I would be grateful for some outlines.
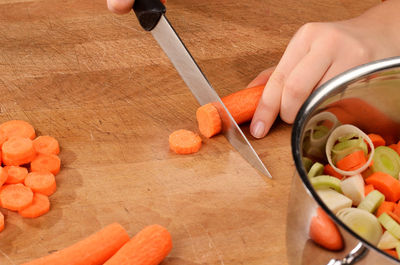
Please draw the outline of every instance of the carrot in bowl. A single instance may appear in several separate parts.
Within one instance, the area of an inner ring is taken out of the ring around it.
[[[50,154],[51,155],[41,154],[34,159],[33,160],[30,165],[31,167],[31,171],[36,172],[50,172],[54,175],[58,174],[60,170],[61,164],[60,158],[56,155]]]
[[[50,202],[48,196],[38,193],[34,193],[33,198],[32,204],[25,208],[17,212],[23,217],[26,218],[35,218],[45,214],[46,213],[50,210]]]
[[[21,264],[24,265],[48,265],[52,264],[57,265],[102,265],[122,247],[125,243],[129,241],[129,236],[124,228],[119,223],[113,223],[84,239],[66,248],[53,253],[47,256],[28,262]]]
[[[388,201],[397,202],[400,198],[400,181],[388,174],[383,172],[376,172],[372,174],[372,175],[365,179],[366,184],[371,184],[384,195],[386,200]]]
[[[25,179],[25,178],[28,174],[28,172],[27,168],[19,166],[5,166],[4,169],[7,173],[8,176],[6,182],[4,183],[10,184],[23,183]]]
[[[376,148],[380,146],[385,146],[386,144],[386,143],[385,139],[381,136],[377,134],[370,133],[369,135],[368,133],[368,136],[371,140],[374,146],[374,148]]]
[[[32,190],[28,187],[27,187],[22,184],[18,183],[19,184],[12,184],[8,185],[2,189],[0,195],[1,203],[2,207],[8,209],[8,210],[17,211],[21,210],[27,207],[32,203],[33,199],[33,194]]]
[[[18,137],[12,137],[6,141],[2,146],[2,159],[4,164],[8,166],[17,166],[29,163],[35,158],[36,154],[35,150],[34,150],[32,141],[28,138]]]
[[[171,236],[167,229],[159,225],[152,225],[144,228],[127,243],[112,257],[103,265],[158,265],[168,255],[172,248],[172,241]]]
[[[189,154],[196,153],[201,148],[202,142],[202,141],[199,135],[191,131],[182,129],[180,130],[174,131],[169,137],[169,145],[171,150],[178,154]]]
[[[51,154],[58,155],[60,151],[58,142],[54,137],[48,136],[44,135],[46,136],[40,136],[33,140],[33,146],[35,150],[38,154]]]
[[[30,172],[26,177],[24,181],[25,186],[29,187],[34,192],[43,194],[47,196],[49,196],[53,194],[56,190],[56,182],[55,178],[53,174],[49,172]]]
[[[363,150],[359,150],[352,153],[346,156],[340,160],[336,162],[336,167],[342,170],[347,171],[352,171],[357,169],[364,165],[367,161]]]
[[[3,131],[7,139],[8,139],[15,136],[19,137],[28,138],[32,140],[36,137],[35,131],[32,125],[25,121],[21,120],[10,120],[0,124],[0,131]]]

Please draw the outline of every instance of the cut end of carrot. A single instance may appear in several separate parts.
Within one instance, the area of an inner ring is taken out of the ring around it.
[[[53,194],[56,190],[56,182],[55,178],[53,174],[49,172],[30,172],[26,177],[24,181],[25,185],[26,186],[30,188],[33,192],[40,193],[44,195],[49,196]]]
[[[45,213],[49,212],[50,208],[50,202],[48,196],[38,193],[34,193],[32,204],[25,208],[25,209],[21,210],[18,212],[22,217],[27,218],[35,218],[45,214]]]
[[[58,174],[60,170],[61,164],[60,158],[56,155],[50,154],[51,155],[39,154],[31,163],[31,171],[34,172],[50,172],[54,175]]]
[[[6,169],[0,166],[0,188],[5,182],[6,184],[7,178],[8,180],[8,175]]]
[[[23,183],[25,179],[25,178],[28,174],[28,172],[27,168],[18,166],[5,166],[4,169],[7,173],[8,176],[6,182],[4,183],[8,184],[12,184]]]
[[[33,140],[33,145],[36,152],[40,154],[51,154],[58,155],[60,151],[58,142],[54,137],[48,136],[40,136]]]
[[[209,138],[220,133],[222,129],[222,125],[220,116],[217,109],[212,103],[208,103],[198,108],[196,112],[196,116],[200,133],[206,137]]]
[[[182,129],[174,132],[169,136],[169,145],[171,150],[178,154],[190,154],[198,152],[201,147],[202,143],[202,141],[199,135],[191,131]]]
[[[32,203],[33,197],[33,193],[31,189],[19,183],[20,184],[12,184],[8,185],[3,189],[1,191],[0,195],[1,203],[2,207],[13,211],[19,211],[27,207]]]
[[[11,120],[0,124],[0,131],[3,131],[7,139],[8,139],[15,136],[19,137],[28,138],[32,140],[36,137],[35,131],[33,126],[27,122],[22,120]]]
[[[32,142],[29,138],[17,137],[18,136],[9,138],[3,145],[2,148],[2,159],[4,164],[8,166],[17,166],[29,163],[33,160],[36,155]]]

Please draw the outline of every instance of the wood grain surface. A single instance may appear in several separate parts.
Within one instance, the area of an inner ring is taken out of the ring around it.
[[[120,16],[110,13],[106,8],[106,0],[0,0],[0,122],[12,119],[23,119],[33,123],[39,135],[51,135],[59,139],[61,147],[62,171],[57,177],[58,190],[51,198],[51,212],[34,220],[24,219],[14,212],[2,210],[6,218],[6,228],[0,235],[0,265],[18,264],[65,247],[113,222],[120,222],[132,236],[146,225],[157,223],[167,227],[173,236],[174,248],[163,264],[247,264],[287,264],[285,239],[287,202],[294,169],[290,146],[291,127],[280,121],[276,122],[270,134],[262,140],[255,140],[249,135],[247,124],[243,129],[273,176],[272,180],[263,177],[247,163],[229,144],[223,136],[206,139],[199,153],[186,156],[175,155],[168,150],[168,135],[174,130],[183,128],[196,130],[195,110],[199,106],[167,58],[150,35],[140,28],[133,14]],[[245,87],[259,72],[277,63],[291,37],[302,24],[312,21],[329,21],[350,18],[377,4],[379,0],[357,1],[312,0],[308,1],[282,0],[215,1],[169,0],[167,16],[217,91],[222,96]]]

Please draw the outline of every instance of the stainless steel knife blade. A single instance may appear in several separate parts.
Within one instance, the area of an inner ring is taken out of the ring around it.
[[[157,0],[136,0],[133,8],[141,24],[144,29],[151,32],[153,36],[169,58],[176,69],[199,103],[203,105],[211,102],[216,104],[222,121],[222,132],[234,148],[255,168],[268,177],[273,178],[269,172],[225,106],[218,95],[212,87],[207,79],[165,16],[165,7]]]

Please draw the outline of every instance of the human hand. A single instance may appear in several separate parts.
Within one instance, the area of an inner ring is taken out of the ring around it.
[[[134,4],[134,0],[107,0],[107,5],[109,10],[117,14],[122,14],[129,13],[132,8],[133,4]],[[165,3],[166,0],[161,0],[162,3]]]
[[[393,56],[400,55],[400,40],[396,33],[400,23],[400,16],[391,10],[400,10],[400,1],[387,1],[359,17],[350,20],[326,23],[308,23],[301,27],[289,43],[280,61],[273,72],[267,70],[263,72],[252,81],[249,86],[260,84],[268,80],[256,111],[253,117],[250,129],[252,135],[257,138],[262,138],[267,134],[279,113],[282,120],[288,123],[293,123],[297,113],[303,103],[316,87],[335,76],[355,66],[375,60]]]

